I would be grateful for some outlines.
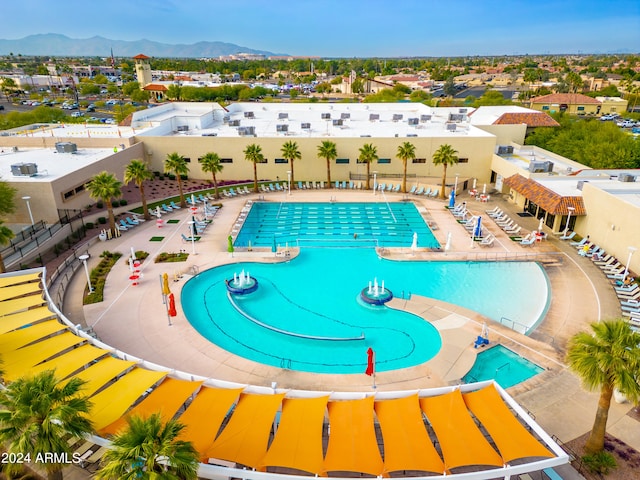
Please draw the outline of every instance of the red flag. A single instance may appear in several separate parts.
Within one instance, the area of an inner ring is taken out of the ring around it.
[[[367,351],[367,365],[366,372],[365,370],[366,375],[371,376],[374,374],[375,370],[375,353],[371,347],[369,347]]]
[[[170,317],[175,317],[177,314],[174,295],[172,292],[169,296],[169,303],[168,312]]]

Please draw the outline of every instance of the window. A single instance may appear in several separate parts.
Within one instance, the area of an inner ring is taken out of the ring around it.
[[[185,162],[187,163],[191,163],[191,159],[188,157],[184,157]]]
[[[425,164],[426,162],[426,158],[414,158],[412,161],[413,164]]]
[[[548,106],[543,106],[542,109],[543,111],[547,111],[551,108]]]
[[[349,164],[350,162],[351,161],[347,158],[338,158],[335,160],[336,164]]]
[[[221,158],[220,161],[222,163],[233,163],[233,159],[231,158]]]
[[[287,164],[289,163],[288,159],[280,158],[275,158],[274,160],[275,164]]]
[[[86,185],[86,183],[82,183],[73,188],[70,189],[64,192],[60,192],[64,202],[70,199],[76,195],[80,194],[85,191]]]
[[[577,109],[579,111],[584,111],[585,109],[585,107],[583,106],[578,106]]]
[[[380,164],[389,164],[391,163],[391,159],[389,158],[378,158],[377,163]]]
[[[460,158],[458,158],[458,163],[469,163],[469,159],[464,157]]]

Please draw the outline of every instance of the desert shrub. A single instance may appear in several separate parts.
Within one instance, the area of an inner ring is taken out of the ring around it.
[[[107,223],[107,221],[106,217],[99,217],[98,219],[98,223],[103,225]]]
[[[605,475],[617,467],[616,461],[612,454],[606,451],[602,451],[592,454],[583,456],[582,458],[583,462],[590,472],[598,474]]]

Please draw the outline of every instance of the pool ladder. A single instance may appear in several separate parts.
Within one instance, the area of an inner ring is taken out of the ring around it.
[[[496,379],[498,375],[505,367],[507,370],[510,370],[511,363],[506,363],[500,366],[501,367],[496,368],[495,373],[495,374]]]
[[[292,362],[291,359],[283,358],[282,357],[280,364],[280,368],[287,369],[291,369]]]

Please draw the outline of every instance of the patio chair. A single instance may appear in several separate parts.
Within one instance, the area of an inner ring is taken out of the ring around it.
[[[559,239],[564,240],[571,240],[576,234],[576,232],[574,231],[572,232],[571,232],[567,235],[563,235],[559,237]]]
[[[410,190],[408,193],[410,194],[414,194],[417,189],[417,185],[414,185]]]
[[[440,190],[437,189],[433,190],[430,196],[433,198],[437,197],[439,195],[439,191]]]
[[[422,195],[424,191],[424,189],[425,188],[421,187],[419,188],[414,192],[416,196],[417,195]]]
[[[536,240],[535,235],[529,234],[527,236],[520,240],[520,244],[524,246],[530,246],[534,245]]]
[[[305,188],[300,180],[299,182],[298,180],[297,185],[297,189],[299,190],[303,190]]]
[[[401,184],[398,184],[394,186],[392,190],[395,193],[399,192],[401,187]]]
[[[171,201],[169,205],[172,209],[177,210],[179,210],[181,207],[178,205],[174,203],[176,202],[172,201]]]
[[[479,242],[479,245],[482,247],[493,247],[493,244],[495,240],[495,238],[493,235],[489,234],[487,237],[483,238],[483,240]]]
[[[174,211],[173,210],[173,208],[166,205],[167,204],[162,204],[161,207],[161,209],[167,213]]]
[[[131,219],[131,217],[126,217],[125,222],[126,220],[126,225],[129,226],[133,227],[139,225],[140,222],[137,220]]]

